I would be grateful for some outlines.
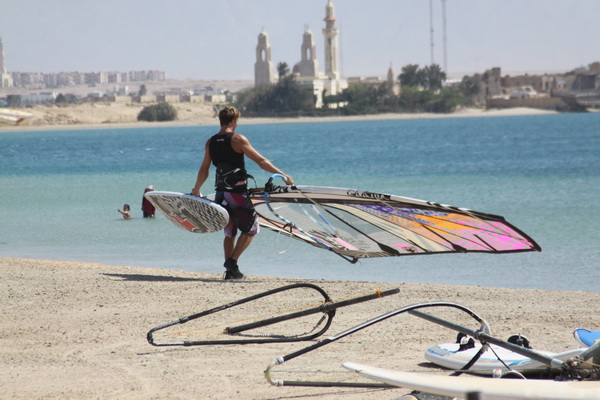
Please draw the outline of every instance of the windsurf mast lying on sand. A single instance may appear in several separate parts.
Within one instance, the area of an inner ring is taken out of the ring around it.
[[[354,263],[361,258],[469,252],[498,253],[541,251],[540,246],[531,238],[500,216],[432,202],[379,193],[351,189],[311,186],[274,186],[272,180],[277,174],[270,178],[264,188],[250,190],[250,197],[260,218],[261,226],[320,248],[329,250]]]
[[[331,300],[328,294],[319,286],[307,283],[298,283],[267,291],[195,314],[174,321],[151,329],[147,334],[147,339],[150,344],[156,346],[187,346],[270,343],[304,341],[313,339],[320,336],[329,329],[337,309],[343,307],[399,293],[399,288],[382,291],[377,291],[369,294],[335,302]],[[202,317],[229,309],[239,305],[285,291],[300,288],[314,289],[323,296],[324,302],[320,305],[252,322],[224,328],[221,333],[232,335],[246,331],[322,312],[323,317],[319,320],[311,332],[314,331],[326,318],[326,322],[322,329],[317,332],[304,335],[265,337],[245,339],[235,339],[173,342],[159,343],[154,338],[154,333],[172,326],[185,323]]]

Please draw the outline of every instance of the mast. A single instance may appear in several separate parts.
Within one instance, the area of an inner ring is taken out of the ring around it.
[[[430,49],[431,65],[435,64],[434,63],[434,38],[433,19],[432,0],[429,0],[430,21]]]
[[[446,0],[441,0],[442,4],[443,22],[443,43],[444,71],[447,75],[448,74],[447,63],[447,46],[446,25]]]

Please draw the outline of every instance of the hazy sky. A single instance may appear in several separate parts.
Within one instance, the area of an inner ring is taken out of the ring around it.
[[[324,66],[322,27],[327,0],[0,0],[0,36],[3,40],[8,71],[34,72],[162,70],[170,79],[254,79],[255,52],[258,34],[264,29],[269,34],[273,63],[287,62],[290,67],[301,59],[300,47],[305,26],[311,28],[315,39],[320,71]],[[565,71],[600,60],[599,24],[600,0],[446,0],[447,63],[449,76],[483,71],[496,66],[502,67],[502,74],[521,72],[537,73]],[[431,61],[429,0],[333,0],[338,27],[340,31],[341,71],[343,76],[384,76],[391,63],[399,75],[402,66],[409,64],[429,65]],[[433,0],[434,40],[434,62],[444,67],[442,9],[441,0]]]

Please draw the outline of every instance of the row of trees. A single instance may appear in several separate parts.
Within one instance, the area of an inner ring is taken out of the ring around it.
[[[437,64],[421,68],[415,64],[406,65],[398,77],[401,87],[400,95],[395,95],[392,88],[387,82],[377,86],[361,83],[354,83],[337,95],[331,97],[325,93],[323,97],[323,109],[315,109],[316,99],[313,93],[303,88],[295,80],[286,63],[279,63],[277,67],[280,80],[274,85],[251,88],[238,94],[237,104],[246,114],[257,115],[284,115],[294,113],[327,113],[360,114],[390,112],[426,112],[447,113],[452,112],[459,107],[471,105],[473,97],[479,93],[479,82],[473,78],[465,76],[456,87],[444,87],[446,75]],[[333,109],[330,104],[337,104],[338,108]]]
[[[314,109],[316,102],[313,94],[300,86],[295,80],[294,76],[291,74],[287,63],[279,63],[277,68],[279,79],[276,85],[265,85],[254,88],[250,88],[238,93],[237,100],[237,105],[244,110],[246,114],[267,115],[278,115],[306,110]]]

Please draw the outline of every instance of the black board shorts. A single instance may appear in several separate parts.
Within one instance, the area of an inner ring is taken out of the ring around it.
[[[246,192],[242,193],[224,192],[217,191],[215,197],[215,202],[221,205],[228,211],[230,218],[228,225],[224,229],[225,235],[229,237],[233,237],[237,235],[238,229],[242,234],[249,235],[256,235],[259,231],[258,217],[253,205]]]

